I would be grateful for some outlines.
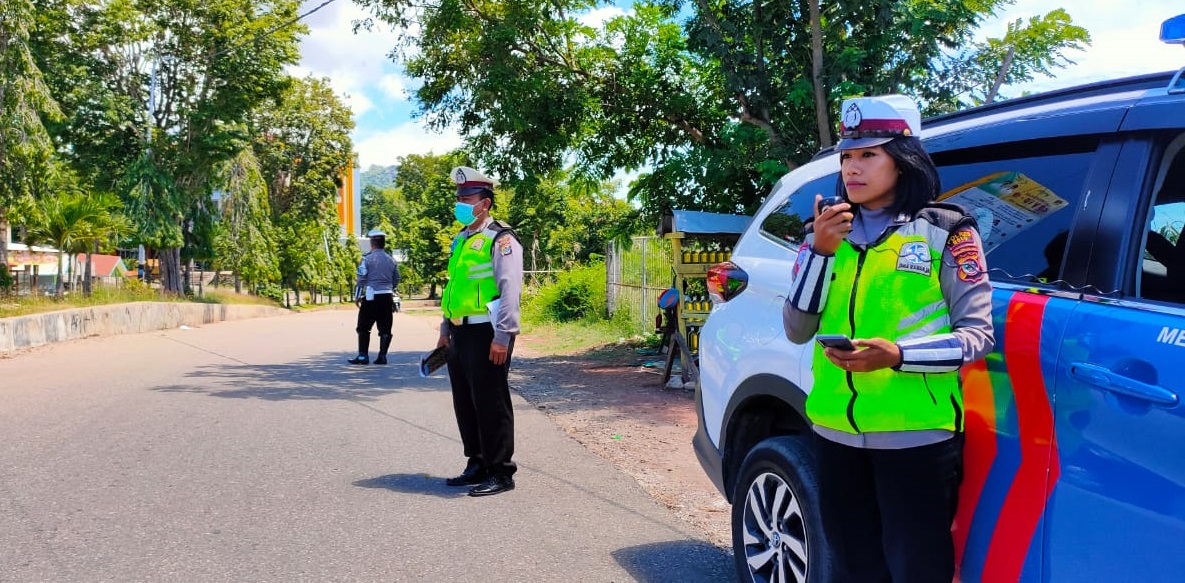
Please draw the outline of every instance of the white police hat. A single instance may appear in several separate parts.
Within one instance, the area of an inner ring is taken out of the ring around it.
[[[499,182],[489,177],[477,170],[466,166],[458,166],[453,169],[451,174],[454,181],[458,192],[465,191],[470,191],[475,192],[480,189],[493,191],[494,187],[498,185]]]
[[[921,116],[916,104],[911,98],[903,95],[885,95],[881,96],[852,98],[844,100],[841,109],[840,140],[836,147],[841,150],[872,147],[882,145],[897,137],[906,136],[921,137]]]
[[[387,234],[378,228],[374,228],[367,233],[368,238],[386,238]]]

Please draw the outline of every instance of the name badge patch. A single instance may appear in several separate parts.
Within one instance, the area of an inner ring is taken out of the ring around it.
[[[900,250],[897,265],[897,270],[920,274],[929,277],[932,271],[932,261],[929,246],[924,242],[914,241],[903,244]]]

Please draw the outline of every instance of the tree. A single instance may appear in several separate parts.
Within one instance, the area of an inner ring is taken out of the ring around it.
[[[4,120],[0,128],[0,269],[7,277],[8,221],[8,209],[19,199],[31,195],[35,188],[34,183],[42,178],[53,150],[49,135],[44,126],[42,116],[53,119],[60,115],[60,111],[43,79],[42,74],[30,51],[30,30],[34,24],[34,6],[30,0],[6,0],[0,8],[0,70],[5,71],[0,78],[0,119]]]
[[[514,228],[524,249],[524,268],[528,271],[547,271],[566,270],[589,261],[604,253],[610,240],[626,240],[639,231],[639,213],[623,200],[616,198],[617,184],[610,182],[592,182],[575,179],[571,171],[557,171],[533,185],[531,190],[539,194],[531,199],[515,196],[507,201],[500,201],[498,211]]]
[[[395,187],[405,196],[406,210],[393,219],[393,233],[388,233],[389,248],[403,250],[408,255],[400,270],[406,270],[411,279],[420,281],[429,286],[428,298],[436,298],[437,286],[442,286],[447,278],[447,269],[451,239],[462,228],[453,217],[456,188],[450,174],[453,166],[473,164],[461,153],[455,152],[444,155],[409,155],[398,160],[398,171],[395,178]],[[496,199],[498,206],[493,212],[497,216],[510,194],[500,187]]]
[[[342,171],[350,164],[353,154],[349,133],[354,126],[351,112],[334,93],[326,80],[311,78],[295,79],[273,100],[256,110],[251,119],[252,146],[268,190],[269,205],[280,251],[280,278],[291,287],[341,287],[353,273],[352,257],[357,255],[357,248],[351,240],[347,248],[341,243],[334,208]]]
[[[130,0],[96,4],[74,0],[37,0],[45,5],[40,42],[40,62],[56,64],[45,72],[63,91],[67,120],[56,132],[72,164],[102,189],[108,184],[127,198],[129,211],[140,230],[139,239],[159,251],[163,290],[181,294],[181,250],[187,232],[203,236],[203,230],[188,231],[189,225],[205,225],[201,212],[209,212],[210,180],[218,165],[237,154],[248,139],[245,118],[266,100],[279,94],[288,82],[282,67],[298,61],[297,36],[304,28],[290,25],[300,0],[208,0],[201,3]],[[67,89],[71,86],[96,89],[93,93]]]
[[[1032,81],[1038,76],[1053,76],[1054,70],[1074,63],[1064,55],[1068,50],[1081,50],[1092,42],[1088,31],[1073,24],[1070,15],[1063,9],[1058,9],[1041,16],[1033,16],[1026,22],[1019,18],[1009,23],[1004,38],[994,38],[972,45],[950,65],[951,74],[949,78],[963,84],[959,105],[976,105],[993,102],[998,98],[1000,89],[1004,86]]]
[[[280,277],[277,259],[278,253],[274,238],[266,185],[253,151],[247,148],[221,166],[216,174],[216,182],[219,186],[219,217],[214,238],[214,267],[216,271],[229,270],[233,272],[235,292],[242,292],[242,279],[255,284],[279,283]]]
[[[414,95],[432,124],[458,124],[473,156],[505,179],[523,200],[534,200],[537,181],[573,159],[575,173],[585,179],[605,180],[620,170],[649,169],[629,190],[650,217],[667,208],[695,208],[725,212],[753,212],[776,178],[808,159],[834,138],[833,116],[843,98],[852,94],[904,92],[938,108],[948,107],[965,88],[947,77],[954,53],[968,44],[981,21],[1011,0],[850,0],[756,3],[746,0],[694,1],[686,5],[680,0],[635,4],[633,14],[608,20],[599,29],[582,23],[579,17],[596,4],[580,0],[467,3],[450,1],[425,5],[411,0],[358,0],[377,17],[404,29],[393,54],[406,60],[408,73],[424,82]],[[1067,21],[1034,32],[1045,40]],[[1055,42],[1044,45],[1058,51],[1075,47]],[[1018,56],[1038,59],[1036,50]],[[678,24],[688,6],[691,17]]]
[[[361,225],[364,232],[379,226],[385,222],[395,224],[402,213],[401,208],[407,207],[399,190],[391,187],[382,187],[371,185],[363,186],[361,197]]]
[[[616,185],[611,183],[600,184],[593,188],[584,188],[578,185],[565,183],[561,185],[564,203],[563,222],[548,233],[547,256],[551,261],[546,268],[565,270],[603,258],[610,241],[628,241],[629,237],[643,231],[640,224],[640,213],[627,202],[615,196]]]
[[[41,243],[50,245],[58,250],[58,270],[55,279],[55,296],[61,297],[63,290],[64,257],[68,254],[83,253],[91,254],[94,244],[125,231],[128,223],[115,213],[120,203],[114,195],[89,193],[73,188],[67,188],[58,194],[39,198],[35,202],[26,227],[26,241],[34,244]]]
[[[78,237],[85,250],[86,257],[83,278],[83,294],[88,297],[92,294],[93,254],[114,249],[120,241],[134,233],[134,225],[122,212],[122,201],[115,194],[108,192],[92,192],[89,196],[89,203],[97,207],[98,211],[89,223],[87,229]]]

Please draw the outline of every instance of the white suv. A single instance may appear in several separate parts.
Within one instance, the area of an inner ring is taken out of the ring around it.
[[[1185,411],[1180,363],[1185,355],[1185,69],[1178,73],[1134,77],[1021,98],[924,121],[923,139],[954,202],[962,203],[979,221],[992,282],[996,352],[963,370],[966,437],[964,475],[954,533],[959,580],[1059,581],[1180,580],[1185,564],[1179,545],[1185,536]],[[816,193],[834,193],[839,165],[836,152],[824,152],[779,181],[736,245],[730,261],[710,268],[707,286],[715,304],[700,333],[697,433],[692,443],[705,470],[733,506],[733,547],[741,581],[829,581],[831,565],[818,514],[812,431],[803,410],[812,382],[812,345],[792,345],[783,331],[782,308]]]

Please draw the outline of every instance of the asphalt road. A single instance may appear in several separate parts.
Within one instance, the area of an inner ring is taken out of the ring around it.
[[[353,310],[331,310],[152,333],[75,341],[34,349],[0,360],[0,581],[622,581],[685,582],[734,580],[731,559],[648,497],[633,480],[569,438],[516,394],[517,490],[491,497],[471,498],[442,482],[464,466],[445,376],[421,379],[413,363],[435,343],[436,330],[426,319],[397,314],[390,366],[349,366],[344,361],[353,353]]]

